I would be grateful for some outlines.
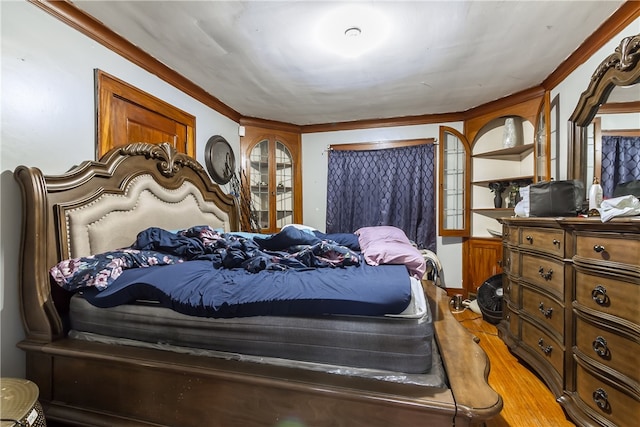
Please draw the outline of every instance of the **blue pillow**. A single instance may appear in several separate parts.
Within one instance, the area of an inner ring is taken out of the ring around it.
[[[279,232],[268,237],[254,237],[254,243],[255,241],[262,250],[284,250],[292,246],[301,245],[313,245],[321,242],[322,240],[311,234],[293,227],[286,227]]]
[[[314,231],[315,236],[323,240],[331,240],[335,242],[339,245],[344,246],[352,250],[357,251],[361,251],[359,242],[357,234],[351,233],[334,233],[326,234],[318,231]]]

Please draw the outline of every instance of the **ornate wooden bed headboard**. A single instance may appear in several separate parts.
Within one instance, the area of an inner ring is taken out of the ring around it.
[[[48,269],[63,259],[88,255],[128,246],[133,243],[138,233],[148,227],[156,226],[168,229],[179,229],[201,224],[230,231],[238,230],[239,216],[236,201],[211,182],[203,167],[191,157],[177,152],[168,143],[158,144],[136,143],[111,150],[99,162],[87,161],[58,176],[46,176],[38,169],[21,166],[16,169],[15,176],[23,190],[23,222],[21,277],[21,295],[27,305],[23,309],[23,320],[29,339],[49,341],[64,334],[62,322],[58,315],[58,310],[64,311],[64,294],[55,288],[49,289]],[[57,310],[48,296],[52,293],[56,298]]]

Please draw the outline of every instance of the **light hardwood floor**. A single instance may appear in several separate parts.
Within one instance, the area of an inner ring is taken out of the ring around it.
[[[486,422],[486,427],[547,427],[552,426],[557,427],[576,426],[568,420],[561,406],[556,402],[554,397],[543,381],[517,359],[498,336],[496,327],[483,320],[481,316],[468,309],[460,313],[453,314],[457,320],[479,339],[479,344],[488,355],[490,362],[489,384],[503,397],[503,409],[498,416]]]

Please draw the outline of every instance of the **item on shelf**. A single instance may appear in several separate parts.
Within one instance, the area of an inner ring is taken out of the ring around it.
[[[498,231],[487,228],[487,230],[491,236],[495,237],[502,238],[502,233]]]
[[[497,208],[501,208],[502,206],[502,194],[506,187],[504,183],[502,182],[490,182],[489,185],[490,190],[495,194],[494,199],[494,207]]]
[[[515,208],[520,199],[520,193],[519,191],[520,187],[518,183],[514,182],[512,182],[509,187],[508,207],[511,208]]]
[[[510,148],[515,147],[518,143],[518,134],[516,128],[515,119],[511,117],[505,119],[503,134],[503,148]]]
[[[594,176],[592,184],[589,191],[589,210],[601,208],[600,207],[603,197],[603,190],[596,176]]]

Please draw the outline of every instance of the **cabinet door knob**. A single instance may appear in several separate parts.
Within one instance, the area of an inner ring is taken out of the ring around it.
[[[594,245],[593,250],[597,253],[601,253],[605,251],[605,247],[602,245]]]
[[[531,245],[533,242],[533,237],[529,235],[525,238]]]
[[[553,312],[553,308],[549,308],[545,310],[544,303],[542,302],[540,302],[538,307],[540,312],[547,318],[551,318]]]
[[[552,243],[555,247],[555,245],[560,246],[560,241],[556,239],[553,239]]]
[[[610,356],[610,351],[607,346],[607,342],[606,339],[601,336],[597,336],[595,340],[593,341],[592,346],[592,347],[596,354],[602,358],[604,358],[608,359]]]
[[[605,287],[601,285],[597,285],[592,291],[591,295],[593,300],[599,305],[603,306],[609,304],[609,298],[607,294],[605,293],[607,292]]]
[[[541,265],[538,271],[539,273],[539,274],[543,279],[547,281],[551,280],[553,272],[553,270],[551,269],[547,270],[549,271],[545,273],[544,269]]]
[[[610,405],[608,401],[608,396],[606,392],[601,388],[597,388],[593,393],[593,399],[597,406],[603,411],[609,413],[611,409]]]
[[[549,355],[552,351],[553,349],[554,348],[550,345],[545,346],[543,338],[540,338],[538,341],[538,345],[545,355]]]

